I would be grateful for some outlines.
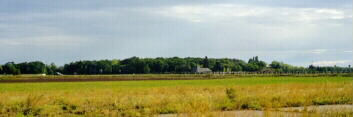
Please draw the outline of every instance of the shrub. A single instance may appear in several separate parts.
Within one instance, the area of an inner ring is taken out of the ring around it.
[[[317,98],[312,101],[314,105],[328,105],[333,103],[328,99],[321,98]]]
[[[227,97],[231,102],[235,102],[236,98],[236,93],[235,89],[231,88],[227,88],[229,89],[226,89],[226,93]]]
[[[262,108],[262,106],[257,102],[252,102],[248,103],[245,103],[241,105],[241,109],[246,109],[257,110],[261,110]]]
[[[222,103],[218,105],[218,108],[223,111],[227,111],[232,110],[236,107],[235,106],[230,100],[224,100],[224,102],[222,102]]]

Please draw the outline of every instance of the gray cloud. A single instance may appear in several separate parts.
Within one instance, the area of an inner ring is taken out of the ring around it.
[[[202,1],[182,1],[174,2],[156,1],[152,2],[147,0],[143,2],[123,1],[102,3],[97,1],[88,2],[76,1],[60,1],[55,4],[37,0],[31,2],[1,1],[7,5],[0,5],[0,52],[2,56],[0,62],[40,60],[62,64],[74,60],[89,59],[124,58],[132,56],[151,57],[162,56],[166,57],[177,56],[185,57],[189,56],[232,57],[244,59],[257,55],[269,62],[274,59],[297,65],[308,65],[315,61],[339,61],[352,59],[352,53],[347,51],[352,50],[352,20],[351,1],[337,1],[333,3],[329,1],[279,1],[275,0],[263,2],[257,0],[233,2],[229,1],[206,2]],[[352,63],[347,61],[343,65]]]

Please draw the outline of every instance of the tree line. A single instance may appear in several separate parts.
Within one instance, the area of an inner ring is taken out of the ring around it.
[[[198,66],[211,69],[214,72],[247,72],[270,73],[352,73],[353,69],[349,67],[339,67],[335,66],[331,67],[323,67],[315,66],[311,65],[307,67],[299,67],[286,64],[282,62],[274,61],[269,64],[261,60],[256,56],[251,58],[246,62],[242,60],[238,59],[222,58],[209,58],[207,57],[203,58],[191,57],[181,58],[177,57],[165,58],[160,57],[156,58],[145,58],[133,57],[121,60],[116,59],[112,60],[89,60],[77,61],[66,64],[62,66],[57,67],[54,63],[47,65],[40,61],[27,62],[19,63],[9,62],[3,65],[0,65],[0,74],[56,74],[60,73],[65,74],[133,74],[156,73],[156,74],[165,73],[191,73],[192,69]]]

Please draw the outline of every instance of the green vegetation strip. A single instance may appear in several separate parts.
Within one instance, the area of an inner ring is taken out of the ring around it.
[[[60,90],[69,90],[92,89],[96,89],[117,88],[142,88],[165,87],[170,87],[193,86],[226,86],[247,85],[270,84],[277,84],[300,83],[321,83],[344,82],[352,82],[353,78],[345,77],[303,77],[305,78],[297,77],[282,77],[284,78],[276,77],[250,77],[246,78],[230,78],[224,79],[202,80],[169,80],[147,81],[120,81],[98,82],[66,82],[44,83],[12,83],[8,84],[4,83],[0,83],[0,92],[11,91],[25,91]]]

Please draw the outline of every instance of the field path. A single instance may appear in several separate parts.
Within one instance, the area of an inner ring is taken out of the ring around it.
[[[273,116],[278,117],[276,116],[283,117],[300,117],[305,116],[303,112],[308,112],[310,116],[310,114],[318,114],[321,116],[325,116],[326,113],[330,113],[347,112],[353,113],[353,105],[321,105],[323,106],[318,106],[298,107],[294,107],[282,108],[276,109],[272,111],[268,111],[250,110],[242,110],[230,111],[214,112],[210,113],[213,115],[217,115],[219,117],[268,117]],[[164,114],[158,115],[155,117],[190,117],[197,116],[197,112],[192,114]]]

